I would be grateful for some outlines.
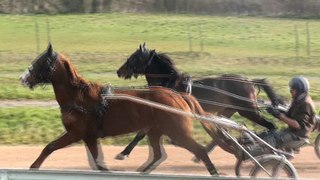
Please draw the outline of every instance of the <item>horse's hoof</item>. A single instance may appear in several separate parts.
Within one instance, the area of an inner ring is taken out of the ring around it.
[[[220,174],[216,169],[212,169],[214,170],[209,171],[210,175],[213,176],[220,176]]]
[[[97,169],[101,171],[109,171],[109,169],[103,166],[97,165]]]
[[[29,169],[30,170],[39,170],[39,166],[36,164],[32,164]]]
[[[116,155],[115,158],[115,159],[120,160],[124,160],[127,156],[120,153],[121,154]]]

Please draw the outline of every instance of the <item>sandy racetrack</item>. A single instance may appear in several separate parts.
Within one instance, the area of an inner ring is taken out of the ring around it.
[[[165,148],[168,156],[167,160],[162,163],[154,172],[162,173],[185,174],[197,174],[208,175],[204,165],[194,163],[190,160],[193,155],[184,149],[168,145]],[[84,147],[80,145],[72,146],[55,152],[48,157],[40,169],[69,169],[85,170],[90,168],[87,162],[86,152]],[[0,168],[20,168],[27,169],[40,153],[44,146],[24,146],[20,145],[18,146],[0,146]],[[123,149],[123,147],[117,146],[108,146],[104,145],[103,149],[107,166],[112,170],[129,171],[134,171],[142,164],[146,161],[148,153],[148,146],[140,146],[136,148],[130,156],[130,157],[123,161],[113,159],[115,155]],[[300,178],[307,179],[320,179],[320,161],[315,154],[312,145],[301,149],[300,153],[295,155],[295,158],[291,161],[297,170]],[[213,161],[220,172],[230,176],[234,176],[234,169],[235,159],[233,155],[226,153],[219,148],[217,148],[210,155],[211,160]]]

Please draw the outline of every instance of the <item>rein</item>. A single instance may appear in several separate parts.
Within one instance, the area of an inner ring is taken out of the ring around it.
[[[216,106],[229,108],[234,109],[246,111],[252,112],[256,112],[256,110],[252,110],[251,108],[247,108],[239,106],[231,105],[229,104],[216,102],[203,99],[196,99],[200,102],[206,104],[214,105]],[[261,105],[263,105],[262,102]],[[259,108],[261,108],[260,106]]]
[[[231,93],[227,91],[223,90],[219,88],[209,86],[201,84],[195,83],[193,83],[192,86],[201,88],[214,91],[218,92],[222,94],[224,94],[234,98],[242,100],[247,102],[254,103],[258,103],[255,101],[253,101],[248,98],[246,98],[242,96],[237,95],[233,93]]]
[[[229,77],[217,77],[219,78],[215,78],[215,80],[227,81],[231,81],[245,83],[249,83],[247,84],[251,83],[259,85],[265,85],[265,83],[257,83],[256,81],[252,80],[244,79]]]
[[[210,90],[224,94],[234,98],[242,100],[248,102],[257,104],[257,102],[256,101],[252,101],[251,99],[240,96],[221,89],[219,88],[209,86],[198,83],[192,83],[191,87],[192,86],[202,88],[209,90]],[[171,73],[170,75],[166,74],[145,74],[145,76],[150,77],[157,77],[170,78],[172,77]],[[246,80],[241,80],[234,78],[220,78],[217,80],[226,80],[242,82],[252,83],[254,82],[249,82]],[[264,85],[261,83],[260,83],[260,84]],[[189,85],[188,83],[187,85]]]
[[[158,77],[169,78],[173,75],[171,74],[143,74],[147,77]]]

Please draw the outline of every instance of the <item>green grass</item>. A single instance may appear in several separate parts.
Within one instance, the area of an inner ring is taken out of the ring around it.
[[[167,53],[174,59],[179,70],[186,72],[195,77],[232,73],[246,76],[250,78],[260,77],[269,79],[281,95],[288,97],[287,88],[287,83],[292,76],[301,74],[307,76],[310,80],[314,93],[310,93],[314,99],[320,99],[319,67],[320,45],[320,33],[314,33],[320,30],[320,20],[283,19],[240,17],[195,16],[185,15],[124,14],[123,14],[117,13],[109,14],[71,15],[0,15],[0,45],[0,99],[54,99],[50,87],[32,92],[21,86],[18,77],[28,66],[37,55],[35,31],[35,21],[39,28],[39,51],[45,50],[48,38],[47,33],[47,22],[50,22],[50,38],[56,51],[64,53],[71,58],[81,75],[90,80],[103,84],[110,83],[116,86],[139,85],[145,84],[144,79],[139,79],[134,82],[121,80],[116,77],[115,72],[131,53],[135,51],[140,43],[147,42],[149,47],[158,51]],[[309,23],[311,38],[311,56],[306,56],[306,22]],[[294,24],[298,27],[300,43],[300,59],[295,58],[295,37]],[[201,26],[204,51],[200,52],[200,40],[199,30]],[[189,52],[189,33],[192,37],[193,52]]]
[[[319,61],[320,51],[320,20],[315,20],[242,17],[232,17],[151,14],[129,14],[113,13],[109,14],[59,15],[0,15],[0,99],[37,99],[46,100],[55,99],[51,85],[37,88],[32,91],[20,84],[19,76],[38,55],[36,43],[35,28],[36,21],[39,28],[39,52],[46,49],[48,39],[46,25],[50,22],[50,39],[55,50],[66,54],[84,78],[102,84],[110,84],[114,86],[126,86],[145,85],[145,79],[141,77],[130,81],[119,79],[115,72],[125,61],[129,55],[135,51],[140,43],[147,42],[147,46],[158,51],[167,53],[175,62],[179,70],[190,74],[195,78],[203,76],[215,76],[227,73],[239,74],[251,78],[267,78],[278,93],[289,101],[288,82],[292,76],[301,75],[308,77],[311,84],[311,95],[314,100],[320,100]],[[37,108],[0,108],[1,124],[0,142],[7,144],[18,143],[47,143],[59,135],[63,130],[57,109]],[[205,136],[199,124],[195,123],[195,138],[203,143],[208,142],[209,137]],[[307,22],[309,23],[311,38],[311,55],[307,56],[306,50],[307,44],[305,27]],[[295,25],[297,26],[300,43],[299,58],[295,55]],[[122,144],[127,143],[132,136],[115,138],[107,138],[106,143],[114,143],[119,140]],[[200,47],[200,27],[203,41],[203,52]],[[192,36],[192,52],[189,51],[189,36]],[[244,121],[237,114],[234,118],[240,121]],[[41,135],[41,129],[47,129],[47,133]],[[253,125],[249,124],[250,128],[257,128]]]
[[[0,130],[0,138],[1,144],[26,144],[35,143],[33,144],[42,143],[47,143],[51,141],[63,132],[63,127],[60,118],[60,113],[57,109],[47,108],[0,108]]]
[[[37,107],[33,108],[24,107],[20,108],[0,108],[0,130],[0,144],[43,144],[48,143],[54,140],[58,137],[64,132],[64,128],[60,116],[60,110],[57,108],[49,108]],[[100,141],[107,144],[120,145],[125,145],[129,143],[134,138],[135,133],[131,133],[133,134],[124,135],[111,138],[106,138]],[[202,142],[208,142],[209,137],[200,140],[200,138],[206,136],[202,128],[196,128],[200,126],[197,122],[195,123],[196,131],[195,136]],[[147,144],[146,138],[139,144]]]
[[[50,142],[54,140],[58,137],[64,132],[64,128],[60,117],[60,111],[58,108],[36,107],[21,107],[17,108],[0,108],[0,130],[0,144],[45,144]],[[198,120],[194,120],[194,129],[193,136],[197,142],[202,144],[206,144],[210,142],[211,138],[203,129]],[[130,134],[118,136],[110,138],[105,138],[101,140],[102,143],[116,145],[127,145],[134,137],[135,133]],[[244,124],[251,130],[259,132],[263,130],[261,127],[246,120],[242,117],[237,114],[233,118],[238,122]],[[263,113],[267,118],[277,124],[277,127],[280,129],[286,127],[283,123],[279,123],[269,115]],[[313,133],[311,137],[312,144],[317,133]],[[139,144],[147,144],[146,138]],[[237,134],[234,131],[233,134]]]
[[[22,108],[0,108],[0,130],[0,140],[1,144],[45,144],[50,142],[61,136],[64,130],[60,116],[60,112],[58,108],[32,108],[24,107]],[[107,138],[102,140],[103,143],[119,145],[125,145],[129,143],[133,138],[133,133],[128,135],[120,136],[112,138]],[[140,143],[146,144],[146,139]]]

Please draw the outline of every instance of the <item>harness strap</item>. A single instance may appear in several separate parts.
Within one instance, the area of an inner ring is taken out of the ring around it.
[[[173,75],[171,74],[145,74],[145,76],[150,77],[158,77],[169,78]]]
[[[70,103],[72,104],[68,104],[66,105],[60,106],[60,109],[63,111],[74,111],[72,110],[78,111],[84,113],[88,113],[88,111],[84,108],[83,107],[78,105],[75,103]]]
[[[102,100],[97,103],[94,107],[94,111],[93,112],[91,111],[95,115],[97,124],[97,128],[100,133],[97,134],[103,134],[103,116],[107,111],[108,104],[106,99],[102,98]],[[90,111],[79,105],[75,103],[71,103],[66,105],[60,106],[60,109],[63,111],[71,112],[72,111],[77,111],[86,114],[90,113],[91,112]],[[110,86],[106,86],[105,88],[104,86],[101,92],[101,96],[112,93],[110,92],[112,91]]]
[[[154,52],[148,61],[148,62],[146,67],[150,65],[151,64],[156,53]]]

